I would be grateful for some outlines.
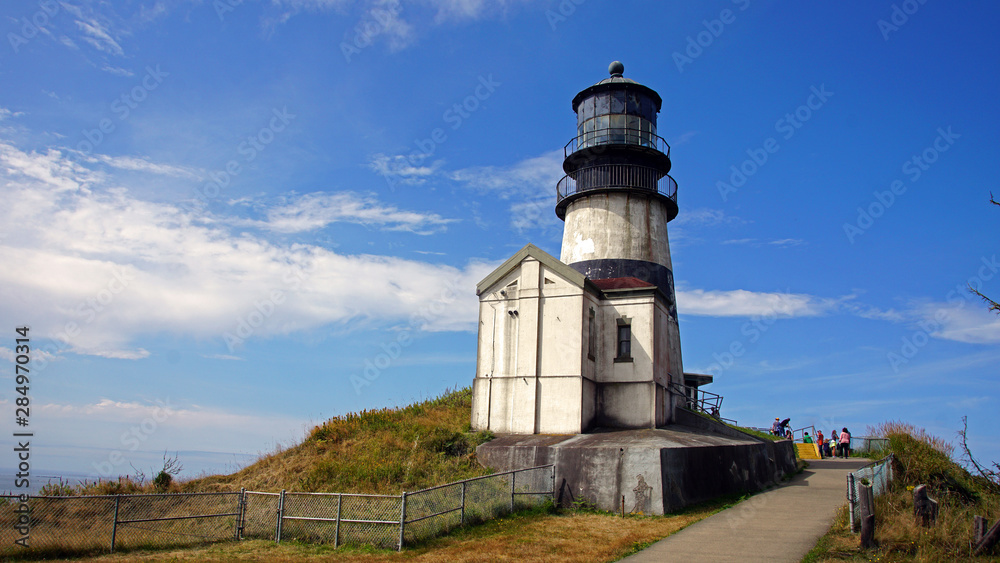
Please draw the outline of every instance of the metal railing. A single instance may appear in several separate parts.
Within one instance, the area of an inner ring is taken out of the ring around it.
[[[792,430],[793,436],[793,442],[804,442],[804,435],[805,431],[810,431],[810,436],[813,440],[815,444],[817,437],[816,431],[814,425],[804,427]]]
[[[405,494],[403,521],[400,525],[400,546],[441,534],[458,526],[487,520],[521,509],[539,505],[555,497],[555,465],[545,465],[537,467],[505,472],[466,480]]]
[[[698,411],[728,422],[735,424],[736,422],[729,419],[725,419],[720,416],[721,406],[724,398],[720,395],[701,390],[695,387],[689,386],[676,382],[670,382],[669,389],[673,392],[685,398],[687,409]]]
[[[606,164],[583,168],[563,177],[557,184],[557,202],[570,195],[590,190],[611,188],[624,189],[646,190],[664,195],[670,199],[676,201],[677,193],[677,184],[673,178],[652,167],[624,164]]]
[[[17,495],[0,495],[0,521],[18,523],[26,519],[27,542],[31,550],[76,551],[182,545],[248,539],[294,539],[311,542],[363,545],[401,549],[407,544],[426,539],[465,524],[487,520],[512,511],[541,504],[555,495],[554,465],[545,465],[465,480],[400,495],[371,495],[342,493],[262,492],[242,490],[238,492],[32,497],[23,502]],[[23,536],[16,525],[0,526],[0,557],[24,549],[14,542]]]
[[[879,452],[889,447],[889,438],[871,437],[853,437],[852,435],[850,445],[850,450],[864,453]]]
[[[893,477],[892,462],[894,458],[894,453],[889,455],[877,461],[871,463],[847,475],[847,497],[849,505],[849,516],[851,530],[856,533],[860,530],[861,520],[860,496],[859,487],[863,482],[871,485],[873,495],[877,496],[887,491]]]
[[[582,149],[605,145],[612,145],[619,144],[640,146],[657,150],[669,157],[670,147],[663,138],[649,131],[643,131],[627,128],[607,128],[593,131],[588,131],[573,138],[564,145],[564,158]]]

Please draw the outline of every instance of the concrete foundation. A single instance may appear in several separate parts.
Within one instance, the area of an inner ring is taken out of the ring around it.
[[[482,464],[499,471],[549,464],[556,465],[557,500],[561,506],[569,506],[578,501],[584,501],[605,510],[620,511],[624,496],[625,511],[630,513],[663,514],[724,495],[757,491],[796,471],[795,455],[791,441],[772,442],[743,433],[684,409],[678,409],[678,423],[664,428],[632,430],[611,430],[575,435],[508,435],[479,446],[476,455]]]

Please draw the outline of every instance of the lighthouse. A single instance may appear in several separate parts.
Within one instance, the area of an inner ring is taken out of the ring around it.
[[[677,214],[677,184],[670,176],[670,148],[657,131],[657,116],[663,103],[656,91],[623,76],[624,66],[616,61],[609,66],[610,76],[580,91],[571,102],[576,118],[576,132],[564,147],[563,176],[556,187],[556,215],[565,221],[560,259],[528,244],[477,285],[480,304],[477,374],[473,384],[473,428],[512,434],[551,434],[582,433],[595,428],[655,428],[671,423],[675,407],[684,402],[683,374],[667,225]]]
[[[663,102],[655,90],[624,77],[624,66],[616,61],[609,66],[609,76],[579,92],[572,100],[577,130],[564,148],[564,176],[556,186],[555,214],[565,222],[559,259],[529,243],[478,283],[479,311],[477,367],[473,383],[472,428],[493,431],[498,437],[477,447],[477,460],[498,472],[552,464],[557,503],[567,506],[582,499],[606,510],[619,510],[626,498],[634,510],[658,515],[722,495],[763,489],[797,470],[791,441],[774,442],[745,433],[698,412],[698,386],[712,382],[712,375],[683,373],[667,224],[678,215],[676,182],[671,176],[671,150],[658,132],[657,118]]]

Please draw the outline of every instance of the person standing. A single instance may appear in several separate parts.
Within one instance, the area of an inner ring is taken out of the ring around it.
[[[830,445],[832,456],[834,458],[838,457],[840,449],[839,444],[839,434],[836,429],[832,429],[830,437]]]
[[[850,443],[850,434],[845,426],[839,437],[839,445],[841,449],[841,454],[845,459],[849,457]]]
[[[817,433],[816,441],[821,459],[824,457],[825,452],[824,448],[825,444],[824,436],[821,430],[818,430]]]
[[[771,428],[771,433],[776,436],[781,436],[781,430],[780,417],[776,417],[774,422]]]

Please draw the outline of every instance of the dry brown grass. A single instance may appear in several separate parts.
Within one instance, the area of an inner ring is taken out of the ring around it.
[[[546,563],[615,561],[640,546],[656,541],[716,512],[721,507],[721,503],[693,509],[678,515],[655,517],[619,516],[569,511],[564,513],[543,515],[535,514],[510,516],[433,540],[400,553],[388,551],[366,551],[342,548],[335,550],[330,546],[289,543],[276,544],[266,541],[249,541],[220,544],[191,549],[121,554],[70,560],[118,563],[173,561],[229,561],[234,560],[280,562],[303,561],[327,561],[373,563],[401,561],[440,562],[495,562],[520,561]]]

